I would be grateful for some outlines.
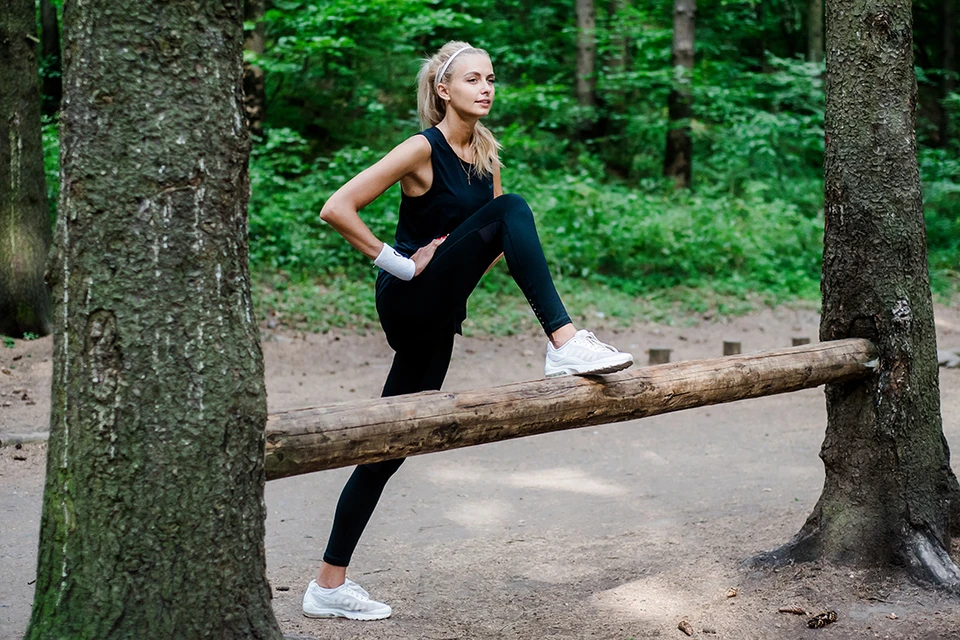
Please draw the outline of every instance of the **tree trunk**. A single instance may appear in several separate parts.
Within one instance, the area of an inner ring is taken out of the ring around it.
[[[249,128],[254,135],[262,136],[266,113],[265,75],[262,68],[248,62],[244,62],[243,82],[244,96],[244,107]],[[244,22],[254,23],[254,29],[245,32],[244,49],[257,54],[263,54],[265,45],[265,25],[263,21],[264,17],[266,0],[244,0]]]
[[[62,95],[62,67],[60,45],[59,25],[57,11],[50,0],[39,0],[40,6],[41,26],[42,55],[44,62],[43,90],[44,102],[44,114],[53,115],[59,111]]]
[[[824,39],[823,6],[824,0],[808,0],[808,5],[807,40],[808,44],[807,61],[812,62],[819,63],[823,61],[824,53]]]
[[[576,91],[578,103],[581,107],[593,108],[596,103],[596,20],[594,0],[576,0],[577,38],[577,46]]]
[[[943,56],[942,67],[943,71],[942,96],[945,100],[952,93],[957,91],[957,75],[958,71],[956,56],[957,10],[956,0],[943,0]],[[951,132],[950,111],[941,106],[941,118],[939,128],[939,146],[946,146],[950,144]]]
[[[51,276],[56,303],[51,424],[34,605],[26,638],[282,638],[270,605],[271,591],[265,578],[263,468],[266,409],[262,357],[251,307],[246,224],[249,142],[244,125],[241,85],[242,9],[239,0],[89,0],[65,4],[65,100],[61,117],[62,183]]]
[[[664,167],[664,176],[673,178],[677,187],[686,188],[690,186],[692,167],[692,147],[690,121],[692,114],[692,72],[694,60],[694,44],[696,0],[675,0],[674,7],[673,65],[673,85],[668,98],[669,112],[669,129],[667,133]]]
[[[611,28],[610,33],[610,55],[609,68],[615,73],[623,73],[629,66],[629,54],[627,26],[625,22],[627,10],[630,6],[630,0],[610,0],[609,7],[609,12]]]
[[[773,554],[776,559],[821,560],[857,566],[905,566],[915,578],[939,584],[960,585],[960,572],[949,557],[951,507],[956,505],[958,489],[950,464],[940,416],[937,353],[925,247],[925,235],[915,137],[916,83],[913,64],[911,0],[827,0],[827,53],[825,149],[825,231],[821,340],[863,337],[875,343],[880,353],[877,374],[865,380],[826,385],[828,424],[821,453],[827,475],[821,498],[799,534],[785,547]]]
[[[41,96],[39,91],[35,8],[33,0],[11,0],[0,14],[0,101],[0,334],[19,337],[28,332],[46,336],[51,330],[51,305],[49,293],[43,277],[52,234],[45,179],[41,131]]]

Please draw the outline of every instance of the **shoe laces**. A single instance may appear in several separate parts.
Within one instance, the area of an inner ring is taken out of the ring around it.
[[[341,587],[342,591],[346,592],[353,596],[359,600],[366,602],[372,602],[368,595],[363,592],[356,583],[346,583]]]
[[[605,350],[613,352],[619,352],[616,348],[599,340],[591,331],[582,331],[576,336],[581,343],[598,350]]]

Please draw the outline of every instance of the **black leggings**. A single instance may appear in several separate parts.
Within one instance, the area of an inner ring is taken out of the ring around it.
[[[439,247],[427,268],[410,282],[393,278],[381,289],[377,299],[378,314],[389,343],[396,353],[382,393],[383,397],[440,389],[448,369],[460,313],[468,297],[490,265],[502,251],[512,275],[526,297],[547,335],[571,322],[554,287],[543,253],[530,209],[521,197],[510,194],[494,199],[457,227]],[[347,567],[354,550],[388,480],[403,462],[403,458],[358,466],[343,489],[336,510],[332,529],[323,560],[332,565]]]

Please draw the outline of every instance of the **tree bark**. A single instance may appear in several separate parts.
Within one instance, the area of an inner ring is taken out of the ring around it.
[[[630,6],[630,0],[609,0],[609,13],[611,26],[610,37],[611,42],[609,66],[614,73],[622,73],[629,67],[630,55],[628,44],[628,35],[625,23],[625,15]]]
[[[823,61],[824,55],[824,21],[823,23],[824,0],[808,0],[808,4],[807,41],[808,45],[807,60],[811,62],[819,63]]]
[[[65,4],[65,100],[61,116],[62,182],[51,276],[56,301],[51,424],[34,604],[27,638],[281,638],[265,577],[263,459],[266,410],[262,357],[250,297],[246,218],[249,142],[244,125],[241,85],[242,7],[239,0],[87,0]]]
[[[244,94],[244,106],[249,129],[254,135],[262,136],[266,113],[265,75],[262,68],[249,62],[244,62],[243,84]],[[244,22],[254,23],[254,28],[245,32],[244,49],[257,54],[263,54],[265,50],[265,28],[264,19],[266,0],[244,0]]]
[[[576,0],[577,38],[577,45],[576,92],[578,103],[581,107],[594,108],[596,100],[596,16],[594,0]]]
[[[600,378],[571,377],[506,385],[495,388],[452,393],[430,392],[274,414],[268,421],[266,460],[268,479],[272,479],[353,464],[385,460],[573,428],[631,420],[690,408],[788,392],[868,375],[877,350],[866,340],[849,340],[760,353],[647,367]]]
[[[663,176],[673,178],[676,186],[680,188],[688,188],[691,182],[692,168],[692,146],[690,120],[692,116],[692,72],[694,60],[695,22],[696,0],[675,0],[674,7],[673,66],[673,85],[668,98],[669,112],[669,128],[667,134]]]
[[[827,56],[825,145],[825,230],[821,340],[863,337],[877,344],[880,362],[876,374],[865,380],[826,385],[828,423],[821,454],[827,474],[821,498],[797,537],[767,559],[814,560],[864,567],[905,566],[915,578],[943,585],[960,585],[960,572],[949,557],[951,511],[959,495],[941,425],[935,335],[925,247],[925,235],[915,137],[916,80],[914,75],[911,0],[827,0]]]
[[[958,70],[956,56],[957,8],[956,0],[943,0],[943,54],[942,67],[943,71],[942,96],[945,100],[952,93],[957,91],[957,76]],[[939,143],[941,147],[949,145],[951,136],[950,110],[940,107],[941,117],[939,128]]]
[[[45,72],[43,79],[44,113],[48,115],[54,115],[59,111],[62,95],[62,63],[61,58],[59,24],[57,11],[50,0],[39,0],[40,7],[42,52]]]
[[[41,96],[39,91],[35,7],[32,0],[11,0],[0,14],[0,101],[0,334],[19,337],[28,332],[46,336],[51,330],[51,300],[43,276],[52,234],[45,179],[41,131]]]

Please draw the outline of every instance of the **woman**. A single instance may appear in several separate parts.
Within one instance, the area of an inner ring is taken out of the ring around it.
[[[597,340],[591,333],[574,328],[554,287],[528,205],[517,195],[502,195],[497,142],[479,120],[490,112],[495,94],[493,66],[486,52],[461,42],[449,42],[423,65],[418,78],[418,108],[425,130],[402,143],[374,165],[348,182],[326,202],[320,217],[381,268],[376,285],[377,310],[388,341],[396,353],[381,396],[391,396],[441,388],[450,360],[454,339],[466,314],[466,300],[486,272],[502,255],[548,337],[545,376],[610,373],[631,366],[633,357]],[[346,567],[387,481],[404,460],[359,465],[342,491],[321,569],[304,594],[303,611],[307,617],[343,617],[364,620],[384,619],[392,613],[388,605],[371,600],[368,593],[346,577]],[[356,213],[398,181],[403,189],[395,249],[377,239]]]

